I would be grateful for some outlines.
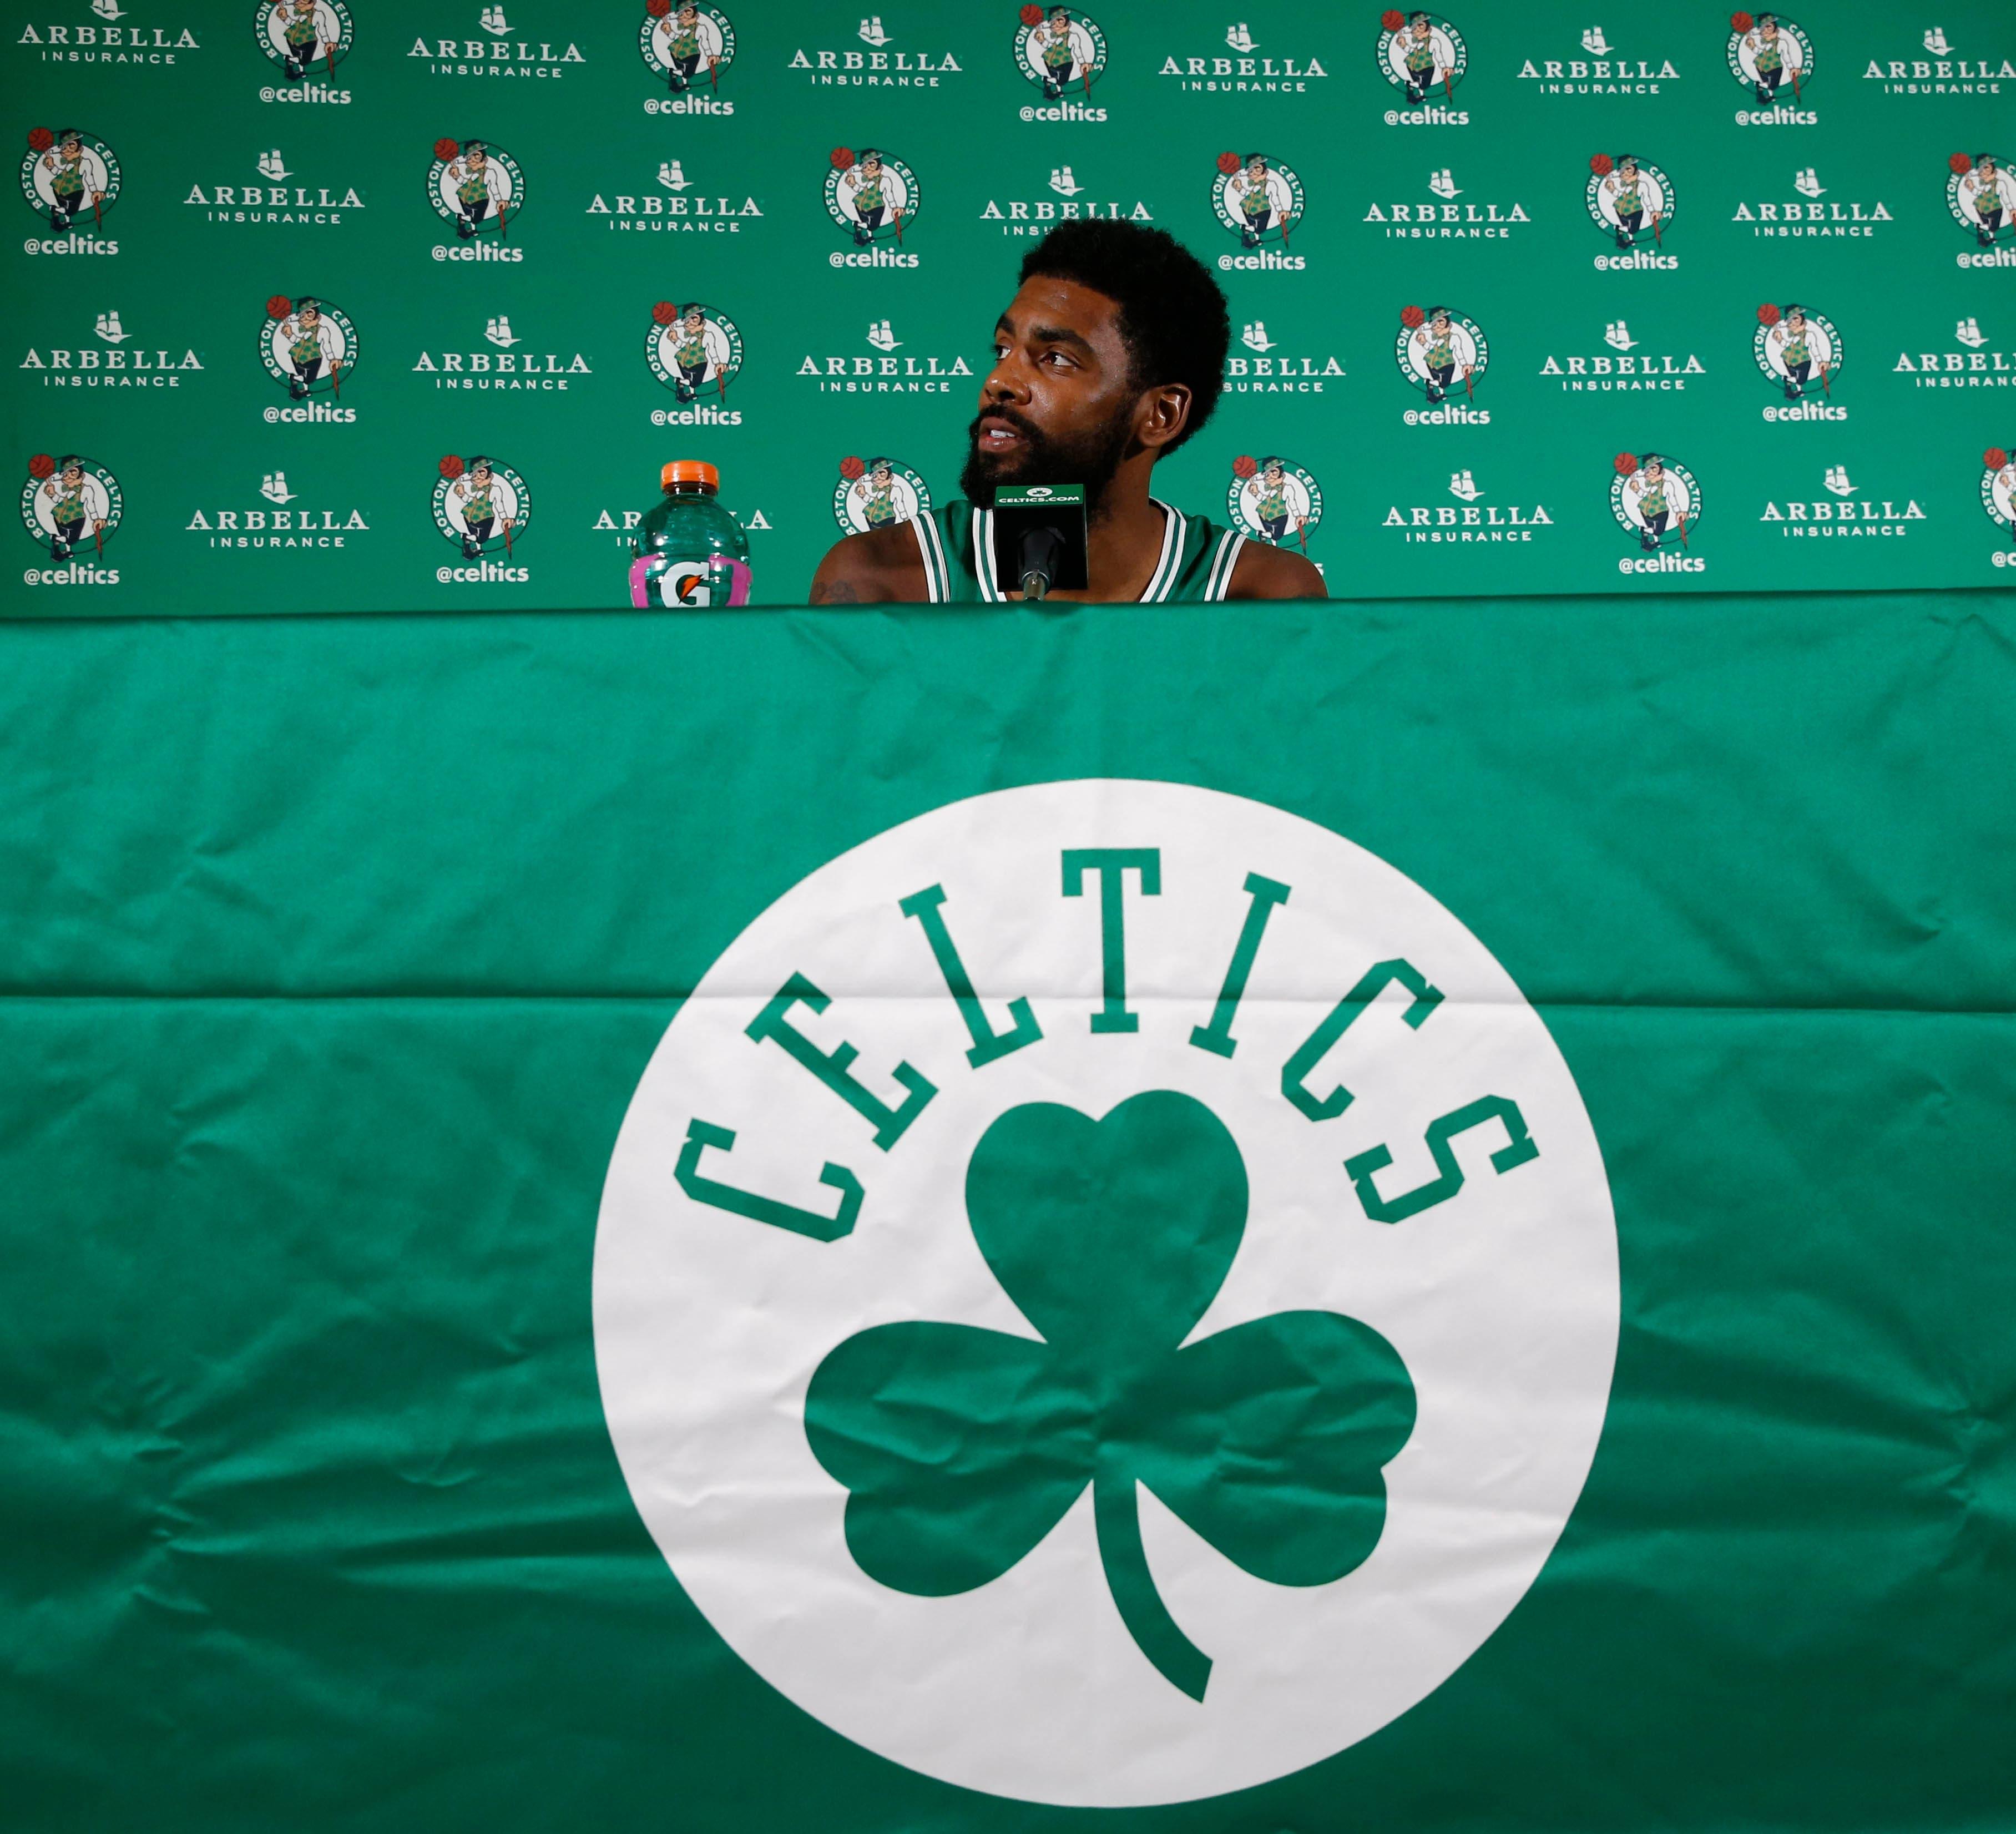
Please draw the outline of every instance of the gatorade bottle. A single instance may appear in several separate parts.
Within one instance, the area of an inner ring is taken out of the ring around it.
[[[752,582],[745,533],[737,520],[718,502],[718,474],[716,467],[702,461],[686,460],[668,463],[661,470],[662,500],[645,516],[632,549],[635,557],[629,571],[632,606],[690,608],[747,605]]]

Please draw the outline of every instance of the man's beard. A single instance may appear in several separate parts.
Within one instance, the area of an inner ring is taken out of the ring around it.
[[[1074,440],[1063,441],[1049,437],[1026,416],[1007,407],[992,407],[969,426],[969,453],[960,477],[960,488],[966,499],[979,508],[992,507],[995,489],[1000,485],[1078,484],[1085,489],[1088,518],[1098,520],[1106,495],[1132,444],[1129,418],[1122,415]],[[980,423],[982,417],[1003,420],[1014,427],[1024,441],[1022,450],[999,462],[988,458],[978,445]]]

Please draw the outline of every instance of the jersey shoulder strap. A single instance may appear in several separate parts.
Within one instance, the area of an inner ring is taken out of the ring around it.
[[[928,602],[1007,602],[994,560],[992,513],[958,499],[913,520],[926,577]],[[1141,596],[1141,602],[1220,601],[1226,597],[1245,536],[1236,529],[1218,530],[1206,517],[1188,516],[1154,499],[1165,513],[1164,543],[1154,571]]]

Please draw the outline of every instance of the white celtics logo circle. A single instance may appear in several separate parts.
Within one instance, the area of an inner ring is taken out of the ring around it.
[[[646,16],[639,30],[639,49],[646,65],[675,92],[703,85],[715,89],[734,59],[736,43],[734,27],[726,14],[716,7],[694,4],[693,0],[647,0]]]
[[[297,400],[327,392],[340,398],[342,385],[354,369],[358,351],[355,324],[341,309],[312,296],[274,296],[268,300],[259,345],[262,362],[268,374]]]
[[[1809,37],[1798,26],[1777,13],[1738,12],[1731,16],[1731,30],[1726,47],[1726,59],[1731,75],[1765,106],[1787,98],[1797,101],[1813,71],[1813,49]]]
[[[437,141],[427,180],[429,200],[437,215],[455,224],[459,239],[471,240],[491,223],[508,240],[509,222],[522,212],[526,186],[521,168],[510,154],[493,143],[475,139],[462,142],[447,137]]]
[[[646,338],[646,355],[653,373],[682,402],[693,402],[701,394],[725,395],[743,361],[743,340],[735,322],[718,311],[697,301],[676,302],[664,300],[653,307],[653,324]]]
[[[915,175],[906,164],[877,148],[863,148],[858,156],[851,148],[837,147],[831,152],[824,193],[828,214],[861,247],[879,240],[893,240],[900,244],[907,226],[914,220],[920,204],[920,189]]]
[[[1107,66],[1107,41],[1100,26],[1083,13],[1070,6],[1038,5],[1032,0],[1021,8],[1015,41],[1016,67],[1026,80],[1042,88],[1047,99],[1056,100],[1075,92],[1087,96]]]
[[[1293,169],[1265,153],[1253,152],[1243,154],[1227,150],[1219,156],[1212,193],[1214,209],[1222,225],[1239,236],[1244,247],[1256,247],[1277,240],[1285,248],[1305,210],[1305,193],[1301,181]]]
[[[317,74],[332,75],[353,47],[355,29],[351,14],[343,0],[257,0],[255,27],[262,52],[293,82]]]
[[[1650,237],[1655,245],[1661,242],[1675,214],[1676,199],[1672,183],[1661,169],[1628,153],[1615,156],[1597,154],[1589,160],[1590,178],[1586,190],[1586,207],[1597,227],[1613,236],[1619,247],[1632,247],[1641,237]]]
[[[1984,511],[1993,522],[2010,531],[2013,540],[2016,540],[2016,463],[2012,463],[2010,452],[2002,448],[1990,448],[1985,452],[1979,494]]]
[[[1270,454],[1257,458],[1247,454],[1234,458],[1226,500],[1228,519],[1249,537],[1279,546],[1294,545],[1305,551],[1308,538],[1320,523],[1323,508],[1323,492],[1313,474],[1282,457]]]
[[[474,455],[466,462],[457,454],[441,459],[432,502],[436,527],[445,538],[460,545],[466,558],[474,559],[489,549],[502,548],[508,554],[527,530],[531,506],[529,490],[522,477],[510,467],[487,456]]]
[[[123,516],[123,493],[117,477],[107,468],[80,454],[38,454],[31,459],[20,499],[20,517],[28,535],[55,558],[63,560],[85,549],[96,552],[117,529]]]
[[[1687,547],[1701,513],[1701,496],[1698,483],[1690,470],[1662,455],[1648,452],[1643,455],[1619,453],[1615,460],[1610,501],[1614,517],[1648,553],[1668,545]]]
[[[1753,337],[1753,359],[1762,373],[1781,388],[1787,399],[1798,399],[1816,388],[1828,395],[1844,362],[1841,337],[1829,318],[1795,301],[1781,306],[1769,302],[1758,308],[1756,330]]]
[[[1383,13],[1379,48],[1380,67],[1387,81],[1403,90],[1410,103],[1419,104],[1438,94],[1448,100],[1467,68],[1467,51],[1461,34],[1449,20],[1424,11],[1394,9]]]
[[[852,455],[841,459],[832,504],[835,521],[844,533],[857,533],[930,515],[933,505],[928,487],[920,474],[898,460],[880,455],[866,459]]]
[[[1394,351],[1397,367],[1410,385],[1423,391],[1431,404],[1440,403],[1460,390],[1467,400],[1489,366],[1489,346],[1482,329],[1472,319],[1447,306],[1409,306],[1403,309]]]
[[[1958,152],[1949,157],[1946,196],[1949,211],[1957,222],[1973,233],[1980,246],[1989,247],[2016,229],[2016,183],[2004,161],[1989,152],[1971,155]]]
[[[983,794],[909,820],[816,869],[750,923],[702,977],[659,1043],[627,1112],[604,1187],[592,1273],[596,1361],[610,1432],[635,1504],[684,1590],[743,1659],[799,1706],[870,1750],[946,1782],[1025,1801],[1116,1807],[1206,1798],[1299,1770],[1366,1737],[1434,1691],[1478,1649],[1535,1581],[1577,1500],[1603,1425],[1618,1326],[1616,1235],[1600,1151],[1571,1076],[1542,1021],[1478,939],[1400,871],[1333,833],[1263,804],[1180,784],[1109,780],[1047,784]]]
[[[54,131],[40,126],[31,131],[19,177],[25,202],[59,232],[83,221],[97,225],[119,196],[121,179],[118,160],[108,142],[72,128]]]

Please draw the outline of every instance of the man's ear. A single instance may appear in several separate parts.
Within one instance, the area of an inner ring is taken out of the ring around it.
[[[1143,446],[1157,449],[1178,438],[1186,425],[1192,399],[1191,391],[1186,384],[1165,384],[1143,392],[1137,405],[1135,427],[1136,438]]]

